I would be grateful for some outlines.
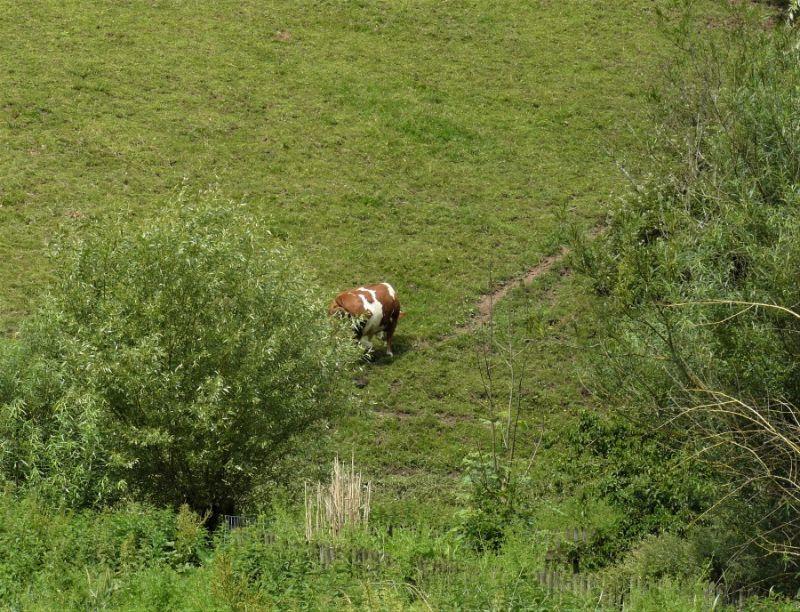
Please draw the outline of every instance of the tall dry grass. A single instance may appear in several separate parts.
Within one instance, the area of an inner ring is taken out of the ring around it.
[[[341,462],[337,456],[333,463],[330,482],[326,484],[317,482],[315,486],[305,483],[305,530],[306,538],[309,542],[316,536],[323,534],[333,536],[339,535],[344,528],[360,525],[367,526],[369,521],[372,487],[371,482],[364,483],[361,472],[356,472],[353,456],[349,465]]]

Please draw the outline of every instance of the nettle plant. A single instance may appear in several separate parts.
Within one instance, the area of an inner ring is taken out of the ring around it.
[[[231,513],[259,476],[290,450],[297,435],[343,410],[350,399],[348,372],[357,355],[348,334],[327,319],[321,293],[289,249],[247,214],[246,207],[220,202],[212,195],[191,200],[182,194],[161,217],[142,223],[99,224],[88,228],[80,242],[65,245],[56,253],[57,280],[36,313],[22,327],[18,338],[0,347],[0,477],[24,489],[36,488],[55,501],[72,506],[102,505],[125,495],[176,506],[185,503],[198,512]]]

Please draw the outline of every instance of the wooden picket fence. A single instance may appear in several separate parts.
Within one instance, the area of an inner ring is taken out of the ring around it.
[[[555,544],[566,543],[573,543],[577,545],[582,544],[587,544],[592,541],[596,534],[595,530],[591,528],[577,527],[565,529],[557,534],[555,540]]]
[[[596,575],[582,574],[573,574],[568,572],[550,569],[538,572],[537,578],[540,583],[554,593],[569,593],[580,596],[590,596],[594,598],[599,606],[605,606],[617,608],[623,608],[630,599],[633,592],[642,590],[654,586],[653,582],[640,579],[635,579],[624,585],[611,583]],[[734,607],[738,610],[743,610],[749,599],[757,594],[753,591],[746,589],[728,590],[725,585],[709,582],[704,589],[705,598],[709,605],[709,609],[713,606],[714,602]]]
[[[623,607],[630,598],[632,592],[647,588],[651,583],[640,578],[625,584],[614,583],[596,575],[580,573],[580,558],[582,550],[587,548],[595,539],[596,531],[590,528],[575,527],[566,529],[556,534],[545,555],[545,568],[537,573],[537,580],[544,586],[554,592],[595,597],[599,605],[614,607]],[[728,590],[724,584],[708,583],[703,591],[710,605],[715,601],[742,609],[754,592],[746,589]]]
[[[323,567],[331,566],[338,559],[348,561],[351,565],[358,566],[368,569],[376,569],[388,562],[388,556],[384,551],[362,548],[351,550],[345,553],[327,544],[313,544],[312,548],[317,550],[315,556]]]
[[[544,568],[535,574],[538,582],[553,593],[568,593],[578,596],[592,596],[600,607],[623,608],[630,599],[632,592],[644,589],[651,583],[641,579],[632,580],[627,585],[611,582],[600,576],[580,572],[580,553],[593,542],[596,532],[589,528],[577,527],[564,530],[554,535],[551,545],[546,552]],[[311,556],[325,569],[340,560],[360,569],[375,570],[392,562],[391,558],[385,551],[365,548],[343,550],[326,543],[309,543]],[[708,583],[704,592],[710,606],[714,601],[742,609],[754,593],[746,590],[728,591],[723,584]],[[419,561],[418,570],[421,574],[429,576],[448,576],[458,572],[456,563],[440,558],[426,558]],[[225,515],[224,522],[230,533],[244,527],[258,526],[257,520],[253,517]],[[274,533],[263,530],[262,535],[265,544],[275,544],[278,540]]]
[[[587,548],[594,539],[596,531],[590,528],[575,527],[573,528],[568,528],[556,534],[551,545],[546,552],[545,557],[545,569],[551,568],[557,565],[571,565],[573,574],[580,572],[580,554],[582,548]]]

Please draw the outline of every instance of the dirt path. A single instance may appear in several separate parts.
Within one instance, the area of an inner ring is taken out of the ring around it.
[[[504,299],[511,290],[518,286],[529,286],[534,280],[547,273],[555,266],[562,262],[571,251],[568,247],[562,246],[559,251],[545,257],[523,274],[512,278],[505,281],[494,290],[481,296],[476,305],[477,313],[467,322],[457,327],[450,333],[440,338],[438,342],[443,342],[466,333],[472,333],[490,321],[494,307],[500,300]],[[605,226],[601,223],[589,230],[587,236],[590,240],[595,238],[603,232]]]
[[[562,246],[559,251],[543,258],[535,265],[522,274],[505,281],[492,291],[481,296],[476,305],[477,313],[467,322],[455,328],[449,333],[433,341],[419,341],[413,346],[417,350],[424,350],[432,348],[459,336],[476,331],[483,325],[487,324],[491,319],[494,306],[516,287],[521,286],[529,286],[538,278],[549,272],[552,268],[562,262],[570,252],[569,248]],[[403,421],[413,417],[411,413],[401,410],[392,410],[385,407],[374,412],[382,418],[393,418]],[[435,415],[440,422],[452,426],[459,421],[467,421],[477,418],[464,415],[450,416],[452,415]],[[365,386],[367,383],[365,378],[360,386]]]
[[[442,344],[461,335],[474,332],[491,320],[493,310],[496,304],[503,299],[516,287],[521,286],[526,287],[530,285],[538,278],[546,274],[555,266],[561,263],[570,253],[571,249],[562,245],[557,252],[544,257],[535,265],[522,274],[502,282],[497,288],[490,292],[482,295],[475,305],[477,312],[466,322],[456,327],[450,332],[435,339],[419,339],[413,343],[413,348],[417,350],[426,350]],[[601,221],[587,232],[586,237],[591,241],[603,233],[605,226]]]
[[[476,304],[477,314],[464,324],[455,328],[452,334],[447,335],[451,338],[466,333],[472,332],[490,321],[494,307],[502,299],[514,288],[520,286],[529,286],[534,280],[550,271],[554,265],[559,264],[571,251],[566,247],[562,247],[558,252],[543,258],[534,266],[521,275],[507,280],[490,293],[484,294]]]

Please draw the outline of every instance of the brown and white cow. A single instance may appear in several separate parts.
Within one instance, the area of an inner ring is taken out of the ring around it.
[[[389,283],[379,283],[356,288],[340,293],[331,303],[328,310],[330,315],[334,315],[350,317],[353,321],[353,326],[358,340],[368,351],[373,349],[372,341],[376,335],[383,333],[385,337],[388,356],[392,356],[392,338],[399,319],[405,314],[400,309],[400,304],[395,290]]]

